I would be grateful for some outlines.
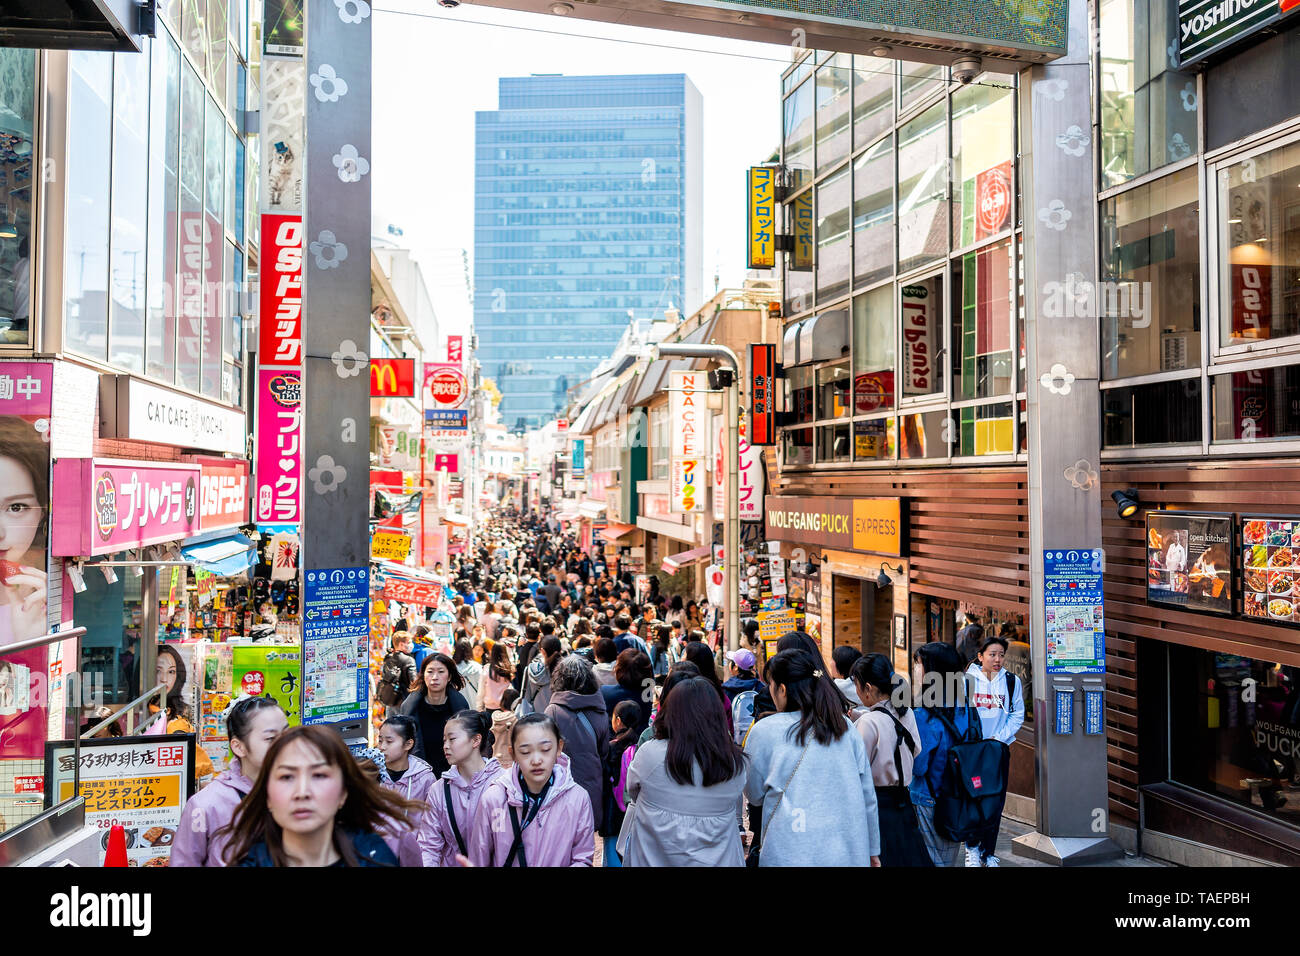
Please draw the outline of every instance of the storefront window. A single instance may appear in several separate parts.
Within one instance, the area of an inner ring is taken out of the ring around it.
[[[145,613],[143,590],[144,579],[123,568],[114,569],[112,582],[99,568],[86,567],[84,574],[85,590],[74,595],[73,612],[77,625],[86,627],[87,633],[82,639],[82,679],[91,687],[102,681],[105,704],[122,706],[152,686],[140,684],[140,662],[144,656],[142,639]]]
[[[1202,439],[1201,420],[1201,378],[1186,379],[1102,390],[1103,419],[1103,445],[1108,448],[1152,445],[1200,443]]]
[[[804,83],[784,101],[783,119],[784,141],[783,155],[785,164],[790,171],[792,187],[797,188],[810,178],[813,164],[814,94],[812,83]]]
[[[1300,437],[1300,366],[1291,365],[1212,376],[1211,380],[1212,394],[1212,440],[1216,442],[1255,441]]]
[[[904,61],[899,64],[901,68],[900,87],[900,110],[905,111],[942,87],[945,73],[944,66],[915,63]]]
[[[943,276],[936,275],[901,287],[899,291],[902,351],[902,395],[904,399],[935,394],[943,391],[943,375],[940,358],[943,348]]]
[[[819,304],[824,304],[848,292],[850,265],[850,189],[850,173],[847,168],[817,188],[816,218],[817,255],[816,266],[817,300]]]
[[[892,275],[895,258],[894,211],[894,167],[893,136],[887,136],[853,162],[853,181],[854,275],[857,286],[870,284]]]
[[[143,55],[118,53],[115,57],[113,103],[114,128],[112,158],[112,244],[110,260],[110,289],[109,362],[115,366],[139,372],[144,370],[147,233],[149,58]]]
[[[1172,780],[1273,816],[1300,826],[1300,705],[1300,668],[1190,647],[1170,646],[1169,712],[1170,770]]]
[[[841,424],[817,428],[818,445],[817,460],[822,463],[848,462],[851,456],[850,439],[850,426],[848,422]]]
[[[651,467],[651,478],[655,480],[666,480],[669,476],[669,436],[668,432],[669,420],[668,407],[666,405],[650,409]]]
[[[782,433],[782,448],[783,466],[789,467],[813,464],[813,428],[809,428],[787,429]]]
[[[851,129],[851,102],[850,95],[852,71],[849,54],[835,54],[828,64],[819,68],[816,74],[817,143],[816,148],[817,169],[819,173],[826,171],[845,158],[850,151]]]
[[[103,160],[110,155],[113,54],[73,50],[69,55],[68,152],[64,294],[65,306],[65,347],[82,355],[104,361],[108,351],[108,271],[110,180],[110,164]]]
[[[31,332],[31,282],[32,180],[34,149],[35,51],[30,49],[0,48],[0,134],[6,146],[0,153],[0,179],[6,186],[0,194],[0,345],[29,344]]]
[[[900,457],[904,459],[931,459],[948,457],[948,442],[952,428],[950,419],[946,410],[900,416]]]
[[[885,286],[855,298],[853,308],[853,344],[854,414],[865,414],[893,409],[895,405],[895,340],[892,287]]]
[[[201,74],[206,72],[207,54],[207,38],[204,24],[207,5],[207,0],[182,0],[183,8],[183,19],[180,37]]]
[[[1012,404],[1008,402],[996,404],[955,409],[954,416],[959,422],[959,446],[953,453],[959,456],[977,456],[1010,454],[1014,452]]]
[[[1198,150],[1196,85],[1194,75],[1174,72],[1178,32],[1177,17],[1172,0],[1099,0],[1099,26],[1101,158],[1103,186],[1113,186],[1192,155]]]
[[[816,393],[816,414],[817,420],[844,418],[849,416],[849,388],[850,378],[848,366],[844,363],[828,367],[818,368],[815,373],[817,385]]]
[[[1013,282],[1010,241],[1005,241],[961,257],[955,268],[962,292],[953,320],[953,400],[984,398],[1010,394],[1012,381],[1011,312]]]
[[[853,422],[854,443],[854,458],[858,461],[892,460],[896,455],[896,441],[895,420],[891,417],[861,420]]]
[[[954,167],[953,224],[953,242],[955,247],[965,247],[992,237],[1011,228],[1013,181],[1013,96],[1011,90],[972,85],[958,90],[952,97],[952,127]]]
[[[1300,144],[1293,143],[1217,169],[1217,194],[1221,344],[1228,346],[1300,335],[1300,188]]]
[[[787,370],[785,378],[785,408],[790,414],[792,422],[800,424],[814,421],[813,394],[813,370],[808,367],[796,367]]]
[[[898,139],[898,214],[899,272],[906,272],[947,253],[947,145],[945,104],[941,102],[900,128]]]
[[[1101,284],[1096,289],[1059,283],[1058,302],[1048,302],[1056,315],[1065,318],[1094,307],[1102,322],[1102,378],[1111,379],[1198,367],[1201,360],[1201,324],[1198,177],[1196,169],[1187,169],[1148,185],[1141,186],[1103,202],[1101,210]]]
[[[853,140],[855,148],[870,143],[890,127],[894,117],[894,64],[890,61],[858,55],[854,57],[853,90]]]
[[[151,133],[149,194],[148,311],[146,346],[146,374],[166,382],[174,382],[175,372],[177,268],[177,193],[179,178],[180,118],[180,52],[164,30],[152,43],[151,106]]]

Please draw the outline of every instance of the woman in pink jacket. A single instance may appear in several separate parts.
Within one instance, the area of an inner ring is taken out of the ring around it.
[[[269,747],[288,726],[285,714],[275,700],[267,696],[248,696],[236,701],[226,716],[231,751],[234,755],[227,769],[187,801],[171,848],[170,866],[224,866],[223,853],[229,838],[227,833],[216,837],[216,831],[230,824],[235,812],[254,785]]]
[[[444,753],[451,767],[426,795],[429,808],[422,820],[417,834],[424,867],[457,866],[457,855],[467,856],[469,839],[481,800],[489,784],[506,773],[492,755],[494,740],[489,716],[473,709],[458,712],[445,726],[443,747]]]
[[[498,777],[488,786],[480,802],[468,843],[470,863],[482,867],[545,867],[592,866],[594,848],[594,817],[589,796],[570,774],[568,757],[562,753],[563,740],[554,721],[543,713],[534,713],[517,720],[510,737],[515,769]]]
[[[406,799],[417,802],[427,802],[429,793],[436,783],[436,775],[428,762],[413,754],[416,741],[416,723],[414,718],[405,715],[395,714],[384,721],[377,738],[378,748],[383,754],[385,762],[380,784]]]

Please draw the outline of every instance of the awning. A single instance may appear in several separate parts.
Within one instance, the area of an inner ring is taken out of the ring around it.
[[[448,512],[442,516],[441,520],[443,524],[467,527],[470,523],[468,518],[456,512]]]
[[[602,539],[606,542],[612,542],[626,536],[632,532],[639,530],[636,525],[632,525],[617,523],[609,523],[601,532]]]
[[[255,560],[255,544],[243,534],[234,534],[229,536],[199,544],[185,545],[180,548],[183,559],[203,570],[219,576],[227,577],[246,572]]]
[[[584,501],[579,504],[579,512],[582,517],[593,518],[598,518],[604,514],[607,507],[605,503],[593,501]]]
[[[848,313],[845,308],[819,314],[801,323],[798,351],[798,364],[802,365],[823,361],[836,360],[847,354],[849,347],[849,332]]]
[[[690,565],[712,554],[712,548],[709,544],[674,555],[667,556],[662,563],[660,570],[670,575],[674,574],[683,567]]]
[[[580,516],[578,511],[565,511],[563,512],[559,512],[554,515],[555,519],[559,521],[574,521]]]

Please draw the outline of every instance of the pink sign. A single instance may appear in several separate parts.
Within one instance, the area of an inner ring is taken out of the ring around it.
[[[0,362],[0,415],[47,416],[51,413],[53,367],[52,363],[24,362]]]
[[[434,465],[435,471],[445,471],[454,474],[459,474],[459,454],[436,454]]]
[[[254,516],[257,523],[296,524],[301,520],[301,500],[302,378],[299,370],[259,369],[257,403],[256,491],[254,501]]]
[[[51,517],[53,554],[60,556],[90,556],[182,539],[198,531],[201,470],[198,465],[90,459],[64,458],[54,463]]]

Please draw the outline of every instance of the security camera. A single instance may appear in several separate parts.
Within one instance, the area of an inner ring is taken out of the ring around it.
[[[952,61],[952,72],[953,78],[963,85],[969,85],[982,70],[982,60],[978,57],[962,57]]]

